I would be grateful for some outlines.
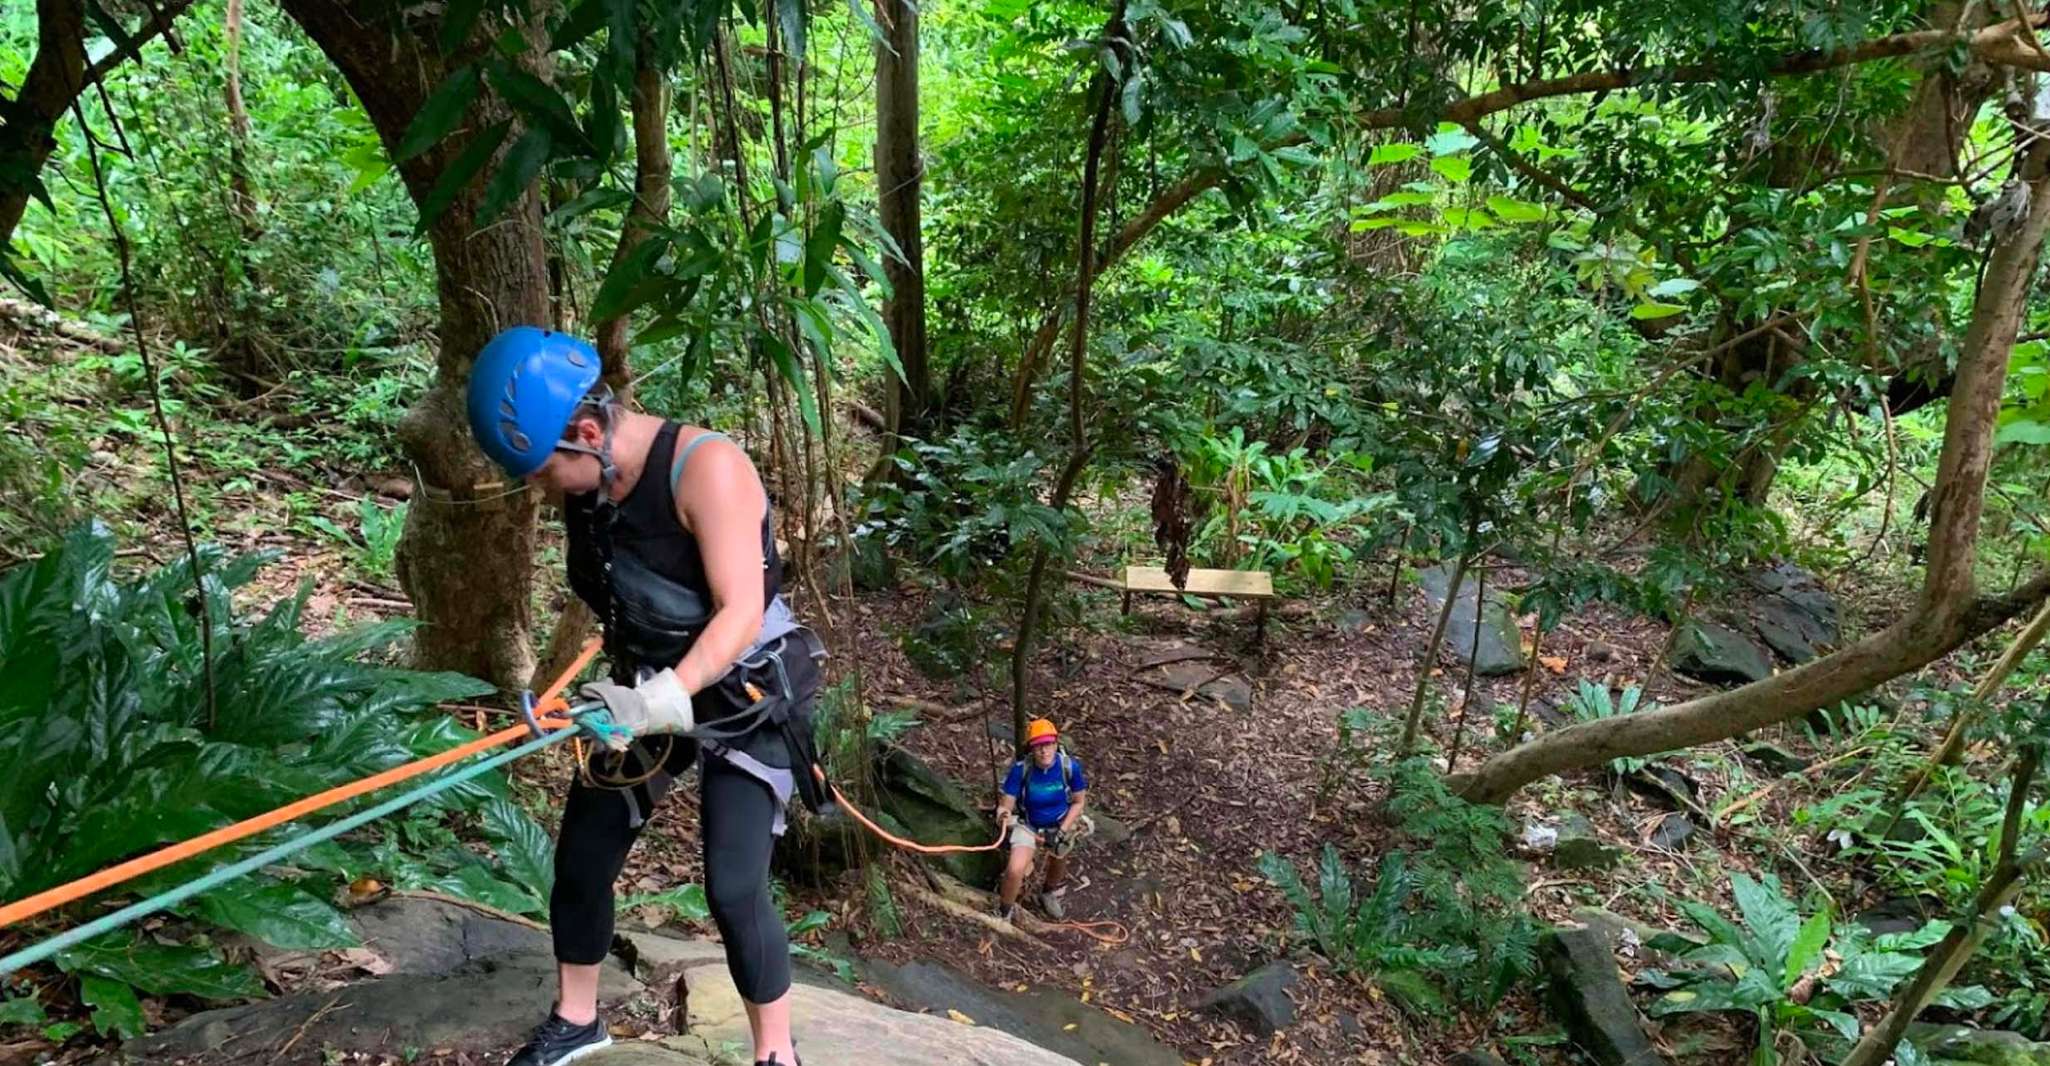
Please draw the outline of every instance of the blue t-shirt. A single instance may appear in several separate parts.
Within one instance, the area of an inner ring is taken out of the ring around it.
[[[1042,771],[1030,758],[1014,763],[1002,787],[1005,794],[1018,799],[1027,825],[1039,830],[1057,826],[1069,810],[1068,798],[1071,793],[1086,790],[1088,785],[1081,760],[1071,755],[1066,755],[1071,783],[1062,780],[1062,759],[1057,757],[1052,765]]]

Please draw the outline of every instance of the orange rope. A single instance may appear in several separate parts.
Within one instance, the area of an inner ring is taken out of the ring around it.
[[[891,834],[872,821],[847,799],[841,791],[827,779],[822,769],[814,764],[811,769],[815,777],[830,789],[839,805],[854,819],[884,841],[909,851],[922,854],[973,853],[996,850],[1003,845],[1009,834],[1008,826],[1001,830],[997,840],[987,845],[926,845]],[[1130,939],[1129,931],[1118,921],[1067,921],[1042,923],[1049,928],[1076,931],[1106,944],[1122,944]],[[1111,932],[1098,932],[1105,928]]]
[[[424,758],[307,797],[286,806],[189,839],[0,907],[0,928],[12,925],[121,883],[329,807],[428,772],[529,734],[523,723]],[[593,639],[587,643],[573,663],[550,685],[535,707],[537,716],[568,709],[560,694],[600,650],[600,641]],[[543,720],[543,727],[556,729],[571,727],[567,720]]]
[[[822,769],[814,764],[811,771],[819,781],[827,785],[842,808],[859,823],[883,840],[901,848],[922,854],[972,853],[993,851],[1002,846],[1008,834],[1008,828],[1001,830],[997,839],[988,845],[926,845],[891,834],[872,821],[844,796],[838,788],[827,779]]]
[[[1088,922],[1076,921],[1048,922],[1043,924],[1050,928],[1071,930],[1080,932],[1102,943],[1113,945],[1125,943],[1130,939],[1129,931],[1119,922],[1109,920]],[[1096,930],[1106,927],[1114,931],[1109,933],[1101,933]]]

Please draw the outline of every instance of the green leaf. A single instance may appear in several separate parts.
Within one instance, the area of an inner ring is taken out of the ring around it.
[[[1829,938],[1832,926],[1828,906],[1824,907],[1806,921],[1790,946],[1782,976],[1782,985],[1790,988],[1820,953]]]
[[[514,66],[502,64],[491,67],[489,74],[491,84],[508,103],[533,127],[544,129],[558,142],[591,148],[568,103],[557,91],[537,77]]]
[[[0,1025],[41,1025],[48,1019],[38,1000],[32,997],[8,999],[0,1003]]]
[[[2038,445],[2050,444],[2050,423],[2024,418],[2020,418],[2000,426],[1996,436],[1996,444],[2015,444]]]
[[[1432,155],[1441,157],[1455,155],[1472,149],[1480,143],[1479,139],[1461,127],[1450,123],[1442,123],[1437,132],[1426,139],[1425,146]]]
[[[14,261],[6,245],[0,243],[0,276],[18,287],[40,306],[49,309],[55,308],[46,289],[39,280],[25,273]]]
[[[511,120],[498,123],[477,135],[442,173],[422,203],[417,233],[424,234],[440,217],[471,182],[503,141],[511,126]]]
[[[900,381],[905,380],[905,372],[899,359],[890,333],[875,310],[861,294],[858,286],[836,266],[828,269],[845,298],[847,303],[868,328],[877,345],[877,353]]]
[[[485,827],[499,856],[501,865],[514,882],[526,886],[545,899],[552,892],[555,844],[546,831],[515,804],[506,799],[495,799],[485,804],[482,813]]]
[[[466,65],[453,72],[442,81],[411,121],[399,145],[396,158],[401,162],[412,159],[443,139],[455,126],[478,93],[481,83],[478,70],[472,65]]]
[[[1466,182],[1472,176],[1472,161],[1464,157],[1450,156],[1441,156],[1431,160],[1430,168],[1454,184]]]
[[[1809,1015],[1826,1023],[1846,1040],[1855,1042],[1861,1036],[1861,1023],[1855,1015],[1846,1012],[1809,1007],[1805,1009]]]
[[[1889,996],[1900,981],[1913,974],[1921,965],[1921,957],[1909,954],[1868,950],[1850,955],[1836,973],[1827,980],[1827,986],[1851,1000],[1882,1000]]]
[[[91,1018],[94,1028],[100,1035],[128,1039],[142,1036],[147,1027],[140,1003],[131,987],[123,982],[89,974],[81,978],[80,1000],[92,1009]]]
[[[1486,203],[1489,211],[1502,222],[1512,224],[1520,224],[1541,221],[1545,216],[1547,210],[1541,205],[1499,195],[1488,197]]]
[[[1688,310],[1685,306],[1653,301],[1641,303],[1633,307],[1630,312],[1630,317],[1639,320],[1656,319],[1684,313]]]
[[[604,26],[610,11],[611,0],[583,0],[557,27],[551,37],[548,48],[553,52],[564,51],[582,42]]]
[[[624,207],[632,202],[632,194],[620,189],[598,188],[588,191],[551,212],[546,218],[549,223],[563,225],[591,211]]]
[[[1905,952],[1919,951],[1940,942],[1952,929],[1951,923],[1943,920],[1931,920],[1913,932],[1881,935],[1873,939],[1873,946],[1882,951]]]
[[[1369,155],[1366,165],[1373,166],[1390,165],[1409,161],[1423,154],[1424,150],[1422,146],[1412,143],[1390,143],[1376,146]]]
[[[836,200],[831,202],[822,210],[810,236],[805,239],[803,261],[803,291],[808,296],[816,294],[828,277],[827,270],[831,266],[834,253],[841,239],[846,210],[844,203]]]
[[[196,910],[207,920],[287,950],[322,950],[358,946],[362,943],[344,916],[327,902],[288,882],[272,882],[265,884],[232,883],[196,899]]]
[[[449,0],[443,10],[443,19],[439,40],[443,54],[453,53],[464,43],[482,11],[485,0]]]
[[[69,973],[94,974],[124,982],[153,995],[187,994],[216,1001],[259,997],[265,994],[261,982],[246,968],[228,964],[208,949],[187,945],[110,941],[110,937],[102,937],[59,953],[54,959],[59,968]]]
[[[1141,102],[1145,79],[1143,71],[1136,71],[1124,81],[1120,96],[1121,108],[1126,124],[1136,126],[1141,120]]]
[[[808,14],[803,0],[775,0],[779,28],[782,34],[782,52],[794,61],[800,62],[805,58]]]
[[[709,904],[702,885],[686,884],[660,893],[644,894],[622,897],[616,902],[616,909],[622,913],[634,908],[649,906],[667,907],[679,919],[689,921],[705,921],[710,919]]]
[[[536,914],[546,909],[542,900],[523,887],[511,884],[495,877],[480,863],[463,865],[453,876],[445,875],[427,879],[425,886],[516,914]]]
[[[1440,212],[1446,223],[1456,229],[1472,230],[1476,231],[1493,228],[1495,224],[1494,220],[1487,212],[1476,209],[1460,208],[1447,208]]]
[[[548,129],[537,127],[526,132],[506,154],[490,183],[479,209],[476,221],[480,227],[490,224],[514,201],[529,189],[548,160],[554,140]]]
[[[1436,202],[1437,195],[1430,193],[1411,191],[1403,191],[1389,194],[1358,209],[1365,212],[1375,213],[1401,207],[1429,205]]]
[[[1948,987],[1933,999],[1932,1003],[1956,1010],[1967,1011],[1980,1010],[1992,1005],[1996,1000],[1992,992],[1983,985],[1969,985]]]
[[[791,386],[798,400],[802,416],[815,434],[821,431],[816,399],[806,381],[804,370],[786,344],[773,334],[763,332],[758,335],[764,348],[769,354],[778,371]]]
[[[1890,239],[1908,248],[1919,248],[1927,245],[1936,240],[1935,236],[1921,231],[1911,230],[1896,226],[1888,228],[1888,235]]]
[[[1761,959],[1775,963],[1787,957],[1801,929],[1801,919],[1793,903],[1784,897],[1777,879],[1768,874],[1763,881],[1757,881],[1740,872],[1731,876],[1733,893],[1747,929],[1759,944]]]
[[[665,237],[655,236],[646,240],[631,251],[626,258],[615,264],[601,284],[589,314],[591,321],[602,323],[621,316],[654,296],[666,279],[655,272],[655,266],[670,244]]]
[[[1700,288],[1700,282],[1686,278],[1672,278],[1659,283],[1648,290],[1648,295],[1658,298],[1668,298],[1682,295]]]

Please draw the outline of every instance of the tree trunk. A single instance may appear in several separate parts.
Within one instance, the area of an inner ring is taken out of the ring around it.
[[[1070,337],[1070,369],[1069,410],[1070,452],[1049,505],[1062,513],[1091,451],[1083,415],[1087,334],[1092,291],[1096,273],[1094,238],[1098,198],[1098,180],[1119,80],[1099,71],[1094,80],[1098,98],[1085,159],[1077,251],[1076,313]],[[1014,650],[1012,688],[1014,739],[1022,752],[1028,715],[1027,676],[1050,550],[1043,540],[1035,550]],[[1122,36],[1126,3],[1120,0],[1106,30],[1105,39],[1114,40]]]
[[[1498,803],[1528,783],[1548,775],[1600,764],[1618,756],[1645,755],[1719,740],[1804,715],[1932,661],[2035,605],[2050,593],[2050,575],[2040,576],[2006,596],[1978,597],[1972,571],[1996,421],[2010,357],[2050,221],[2050,182],[2044,178],[2049,149],[2037,140],[2021,163],[2021,174],[2034,191],[2028,216],[1992,250],[1959,362],[1932,503],[1928,562],[1922,592],[1907,615],[1882,631],[1834,653],[1768,679],[1653,712],[1569,726],[1492,757],[1472,774],[1454,778],[1454,787],[1469,800]]]
[[[920,111],[918,83],[918,8],[906,0],[877,0],[877,16],[886,33],[875,43],[877,115],[875,154],[880,223],[902,252],[904,258],[885,257],[883,268],[892,293],[884,308],[884,318],[905,375],[887,391],[890,432],[897,438],[922,434],[929,419],[933,400],[926,331],[921,224],[922,163],[919,132]]]
[[[0,175],[10,175],[13,180],[0,179],[0,253],[6,249],[31,197],[37,175],[56,147],[53,130],[85,88],[134,54],[120,48],[88,66],[85,61],[85,9],[81,0],[37,0],[38,47],[18,93],[11,101],[0,96],[0,112],[6,112],[6,121],[0,124]],[[170,0],[153,9],[151,17],[130,34],[136,48],[168,32],[176,19],[192,6],[193,0]]]
[[[7,245],[31,198],[30,185],[56,147],[54,128],[86,85],[84,6],[81,0],[37,0],[38,42],[36,54],[4,124],[0,124],[0,174],[12,174],[19,180],[0,183],[0,247]]]
[[[647,237],[651,228],[666,221],[670,208],[673,161],[668,139],[669,90],[649,40],[637,44],[634,88],[630,102],[636,155],[635,198],[628,211],[612,261],[615,271]],[[577,656],[596,620],[582,600],[570,596],[550,632],[547,645],[527,687],[536,689],[560,673]],[[595,339],[606,381],[615,389],[624,405],[632,402],[632,371],[629,361],[630,321],[623,314],[597,325]]]
[[[244,16],[242,0],[227,0],[224,18],[225,58],[225,103],[228,111],[230,139],[230,178],[232,206],[246,239],[252,239],[260,233],[257,216],[257,204],[249,169],[248,148],[251,135],[251,125],[244,99],[239,60]]]
[[[548,286],[539,200],[529,188],[489,228],[473,225],[486,183],[481,174],[429,228],[441,308],[436,380],[407,413],[398,429],[401,447],[420,475],[420,491],[410,508],[399,557],[398,578],[426,624],[416,637],[414,657],[419,666],[462,671],[509,688],[525,686],[533,671],[531,599],[537,501],[486,460],[470,439],[465,412],[465,384],[476,354],[499,330],[520,324],[549,325]],[[344,0],[284,0],[284,7],[341,70],[393,156],[413,116],[451,68],[482,54],[505,26],[487,14],[456,56],[444,57],[435,46],[438,19],[371,18]],[[494,92],[482,91],[450,137],[397,167],[416,204],[424,201],[441,172],[477,132],[514,116]],[[544,30],[536,20],[521,24],[529,66],[540,67]]]

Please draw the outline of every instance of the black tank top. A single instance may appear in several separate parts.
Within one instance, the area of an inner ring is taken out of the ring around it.
[[[712,615],[713,598],[699,542],[677,516],[671,469],[677,448],[678,423],[665,422],[649,448],[642,474],[626,498],[609,508],[600,508],[597,491],[565,497],[568,579],[573,592],[592,609],[604,625],[606,650],[616,669],[671,667],[684,656]],[[780,594],[781,567],[768,514],[762,518],[764,604]]]

